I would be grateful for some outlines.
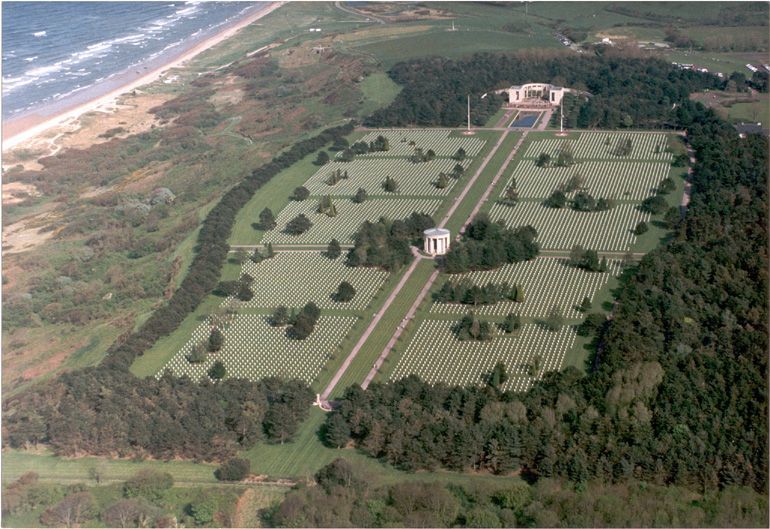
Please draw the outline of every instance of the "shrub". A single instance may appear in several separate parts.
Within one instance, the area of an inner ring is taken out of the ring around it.
[[[334,297],[335,301],[340,302],[347,302],[351,301],[354,297],[356,293],[355,289],[348,281],[344,281],[339,285]]]
[[[123,488],[123,495],[129,498],[136,497],[142,497],[152,501],[156,501],[161,499],[166,490],[170,489],[174,485],[173,477],[168,473],[150,469],[146,469],[138,472],[124,483]]]
[[[226,368],[221,361],[216,361],[208,371],[208,376],[215,380],[220,380],[226,376]]]
[[[642,221],[638,223],[634,229],[634,234],[638,236],[643,234],[647,232],[648,230],[648,226],[646,222]]]
[[[296,201],[303,201],[309,197],[311,192],[304,186],[300,186],[295,188],[290,198]]]
[[[313,225],[309,218],[303,214],[299,214],[299,215],[287,223],[285,228],[285,232],[292,235],[299,235],[309,230]]]
[[[241,481],[250,474],[250,462],[248,459],[238,458],[232,458],[223,463],[215,472],[215,477],[221,481]]]

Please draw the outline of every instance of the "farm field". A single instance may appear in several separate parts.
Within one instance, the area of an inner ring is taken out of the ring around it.
[[[520,330],[510,336],[500,334],[489,342],[469,341],[458,341],[451,328],[457,323],[452,320],[426,319],[421,322],[412,341],[401,356],[389,379],[396,380],[414,374],[432,384],[443,382],[452,385],[482,385],[497,362],[504,362],[510,379],[503,385],[504,390],[526,391],[535,379],[540,379],[545,372],[560,369],[567,351],[571,348],[576,334],[570,327],[564,327],[557,332],[552,332],[537,324],[524,324]],[[537,370],[534,377],[528,372],[534,364]]]
[[[462,162],[447,158],[438,158],[428,162],[414,163],[405,158],[374,158],[365,156],[346,163],[334,162],[325,165],[316,172],[305,184],[312,195],[354,196],[359,188],[363,188],[369,196],[380,195],[387,195],[382,186],[387,176],[395,178],[399,185],[399,195],[414,196],[447,196],[459,179],[449,177],[449,185],[441,190],[436,185],[439,173],[449,174],[458,163],[466,170],[472,161],[468,158]],[[330,175],[338,170],[347,173],[348,177],[332,185],[327,183]]]
[[[255,295],[250,301],[242,302],[233,297],[229,298],[232,306],[242,308],[259,308],[272,309],[280,305],[299,309],[309,301],[313,301],[320,309],[361,310],[366,308],[386,281],[388,273],[380,269],[368,267],[347,267],[345,253],[335,259],[331,259],[316,251],[278,251],[274,257],[255,263],[248,259],[242,265],[242,274],[247,274],[254,279],[250,286]],[[349,282],[357,292],[351,302],[337,302],[331,296],[343,280]]]
[[[575,245],[602,252],[625,252],[630,250],[636,241],[636,236],[632,231],[639,222],[649,222],[651,215],[638,210],[637,206],[629,204],[619,204],[606,211],[592,212],[582,212],[567,208],[556,209],[545,207],[540,202],[522,201],[513,206],[496,203],[488,213],[493,221],[502,220],[510,227],[532,225],[539,232],[536,240],[544,250],[559,250],[568,251]]]
[[[221,351],[209,354],[203,363],[190,363],[187,358],[195,344],[206,343],[212,326],[205,321],[196,328],[187,344],[176,354],[156,376],[158,379],[167,368],[176,376],[188,376],[195,381],[208,376],[207,372],[218,359],[225,365],[228,376],[254,380],[274,376],[290,379],[296,378],[311,383],[315,380],[326,362],[339,351],[339,345],[358,319],[354,316],[335,316],[321,315],[313,332],[305,340],[298,340],[287,337],[287,327],[274,327],[269,323],[267,314],[237,314],[229,325],[222,326],[224,345]]]
[[[586,297],[592,300],[597,292],[607,283],[610,278],[620,272],[621,265],[620,261],[614,260],[608,262],[609,272],[588,272],[569,265],[567,259],[541,257],[528,261],[506,265],[493,271],[482,271],[446,276],[453,284],[468,279],[475,285],[482,286],[490,282],[521,286],[524,290],[525,300],[521,302],[505,301],[494,304],[473,306],[459,303],[442,303],[436,302],[431,305],[430,312],[442,314],[464,314],[471,310],[482,316],[506,316],[510,311],[526,318],[544,318],[555,304],[559,305],[565,317],[571,319],[581,319],[583,314],[574,308]],[[439,282],[440,286],[447,279],[443,279]]]

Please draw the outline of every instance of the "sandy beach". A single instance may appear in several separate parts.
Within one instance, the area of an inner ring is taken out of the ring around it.
[[[146,72],[139,74],[133,70],[122,73],[110,82],[107,93],[103,93],[106,86],[96,87],[99,94],[84,102],[75,103],[50,115],[39,115],[33,114],[3,123],[2,132],[2,150],[7,151],[34,139],[47,130],[71,120],[76,119],[83,114],[100,108],[113,105],[118,97],[137,88],[158,80],[163,73],[174,67],[179,67],[202,52],[218,44],[234,35],[241,29],[255,22],[281,6],[285,2],[273,2],[248,14],[227,26],[217,33],[159,64],[145,65]]]

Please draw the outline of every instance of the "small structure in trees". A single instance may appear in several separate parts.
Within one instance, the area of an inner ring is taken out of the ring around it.
[[[430,255],[444,255],[448,252],[450,245],[450,231],[442,228],[431,228],[423,232],[424,236],[424,252]]]

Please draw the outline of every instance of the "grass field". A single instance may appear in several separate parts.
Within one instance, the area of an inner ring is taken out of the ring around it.
[[[251,276],[255,280],[250,284],[255,296],[248,302],[241,302],[231,297],[233,305],[239,308],[264,308],[271,309],[281,305],[298,309],[305,305],[308,301],[312,301],[322,309],[353,310],[359,311],[367,308],[375,295],[379,292],[388,276],[387,272],[377,268],[347,266],[345,254],[333,260],[316,251],[282,251],[276,253],[275,257],[255,263],[248,259],[242,264],[242,273]],[[337,302],[332,295],[343,280],[349,282],[357,292],[350,302]]]
[[[577,319],[583,316],[576,308],[585,297],[592,299],[597,291],[605,285],[612,275],[616,275],[620,268],[620,261],[610,261],[608,273],[586,271],[569,265],[566,259],[543,257],[528,261],[506,265],[492,271],[480,271],[448,276],[448,280],[454,283],[469,279],[473,284],[481,286],[491,282],[496,283],[506,282],[523,288],[526,299],[522,302],[504,301],[493,304],[475,306],[461,303],[434,303],[429,310],[433,314],[464,314],[471,310],[480,315],[505,316],[510,312],[529,318],[545,318],[555,303],[559,304],[565,317]],[[446,280],[443,276],[439,283],[443,285]]]
[[[310,198],[300,202],[296,201],[292,202],[277,215],[276,219],[278,226],[274,229],[265,233],[261,241],[262,243],[285,244],[327,244],[335,237],[341,244],[351,244],[355,233],[364,221],[376,222],[381,216],[391,219],[403,219],[415,212],[433,215],[441,205],[441,200],[431,199],[398,198],[396,193],[393,198],[371,198],[357,205],[350,199],[341,198],[334,201],[338,214],[333,218],[317,212],[318,199]],[[286,224],[300,214],[304,214],[312,221],[312,227],[307,231],[298,235],[289,234],[284,231]]]
[[[233,321],[221,329],[224,336],[224,345],[221,351],[210,353],[205,361],[200,363],[191,363],[187,358],[196,344],[206,344],[212,327],[209,323],[202,323],[194,330],[191,338],[179,352],[155,375],[158,379],[167,369],[177,376],[188,375],[193,381],[208,377],[207,372],[217,360],[225,365],[228,376],[253,380],[275,376],[290,379],[300,379],[310,384],[315,380],[327,361],[340,352],[340,344],[356,321],[356,316],[335,316],[321,315],[310,337],[300,340],[287,337],[287,326],[275,327],[271,325],[267,314],[237,314]]]
[[[26,472],[35,472],[44,480],[67,483],[74,482],[96,483],[90,473],[95,469],[99,471],[103,481],[124,481],[140,470],[149,468],[170,473],[177,484],[212,484],[217,482],[213,472],[217,466],[187,461],[138,461],[92,457],[66,458],[56,456],[49,452],[34,452],[6,449],[2,453],[2,480],[4,484],[17,479]]]
[[[541,378],[545,372],[560,369],[567,351],[572,347],[575,334],[571,327],[564,327],[556,332],[552,332],[537,324],[524,324],[521,329],[508,336],[499,331],[491,342],[461,341],[456,338],[452,329],[456,324],[456,320],[426,319],[421,322],[412,341],[401,356],[390,378],[396,380],[414,373],[431,384],[441,382],[451,385],[480,385],[485,383],[487,377],[498,362],[504,363],[510,378],[504,386],[505,390],[524,391],[530,387],[534,380]],[[537,369],[534,377],[529,369]]]
[[[359,188],[363,188],[369,196],[389,196],[382,187],[386,177],[390,176],[398,182],[398,194],[404,196],[442,196],[450,193],[458,179],[449,176],[449,185],[440,190],[436,185],[439,173],[450,174],[459,162],[448,158],[438,158],[428,162],[414,163],[404,158],[382,158],[362,157],[347,163],[341,162],[332,162],[319,169],[305,184],[312,195],[354,196]],[[326,183],[332,173],[339,170],[347,173],[348,177],[333,184]],[[467,159],[460,163],[465,170],[470,165],[471,159]]]

